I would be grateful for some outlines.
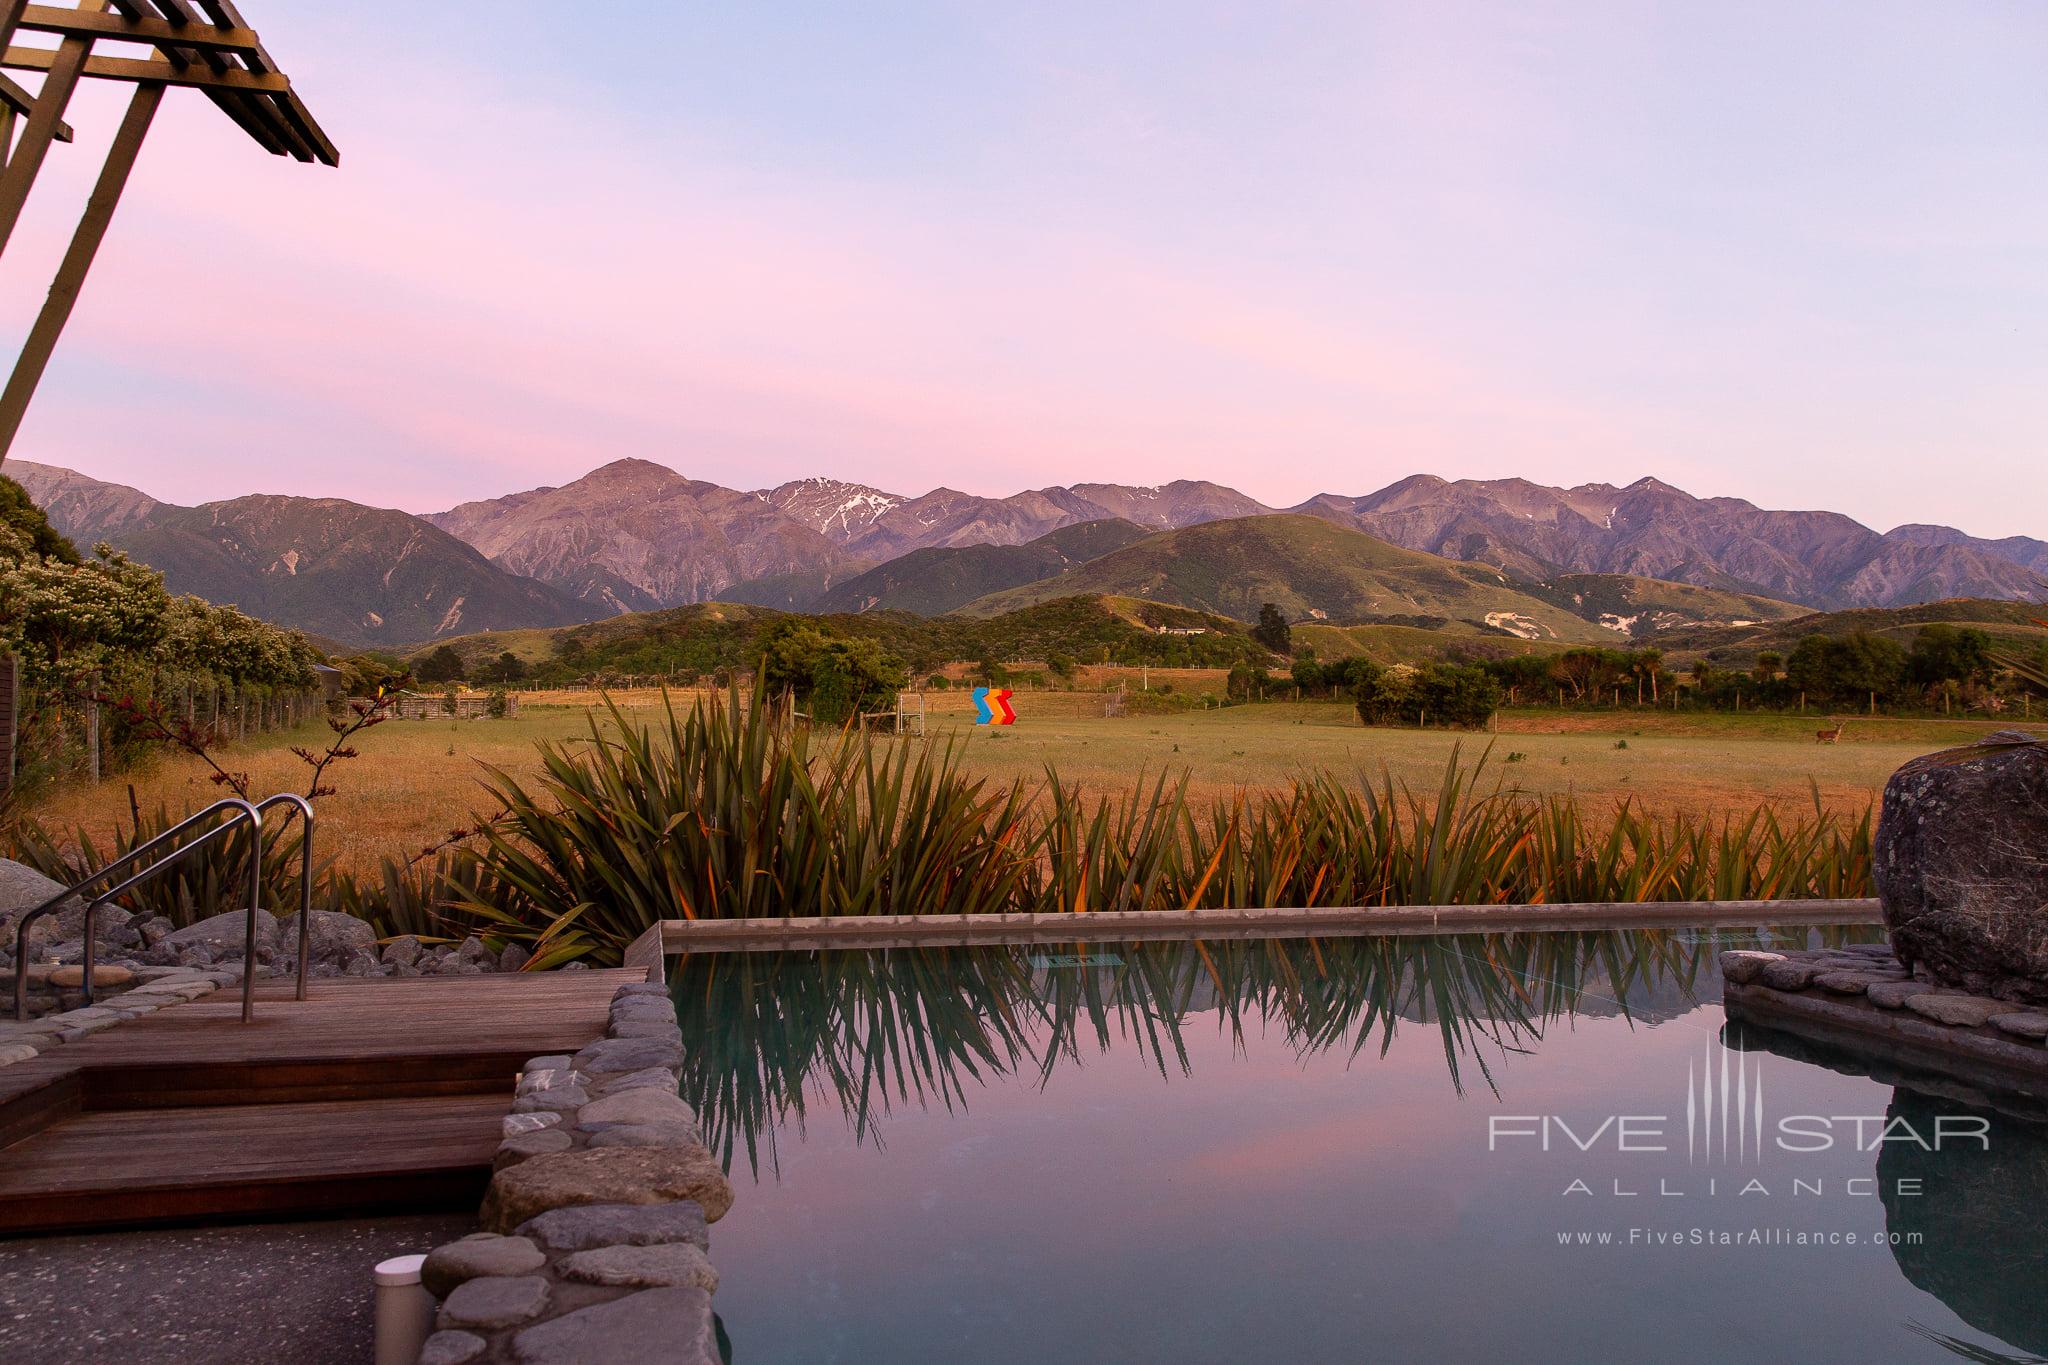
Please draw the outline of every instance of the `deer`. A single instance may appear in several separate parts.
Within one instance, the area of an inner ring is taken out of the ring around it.
[[[1832,729],[1823,729],[1816,732],[1818,744],[1834,744],[1838,742],[1845,727],[1845,722],[1837,720]]]

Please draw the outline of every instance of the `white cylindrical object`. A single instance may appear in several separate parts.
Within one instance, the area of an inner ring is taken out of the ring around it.
[[[415,1365],[428,1336],[433,1332],[437,1303],[421,1282],[421,1271],[426,1255],[414,1254],[388,1259],[376,1265],[373,1273],[375,1285],[374,1328],[375,1338],[374,1365]]]

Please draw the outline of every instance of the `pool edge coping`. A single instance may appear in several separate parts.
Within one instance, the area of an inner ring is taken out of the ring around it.
[[[1873,898],[1783,901],[1766,900],[1236,909],[917,916],[913,915],[657,921],[625,950],[624,965],[646,967],[660,980],[666,956],[684,952],[705,952],[1092,942],[1198,937],[1295,937],[1327,932],[1347,935],[1668,927],[1704,927],[1805,923],[1883,923],[1878,901]]]

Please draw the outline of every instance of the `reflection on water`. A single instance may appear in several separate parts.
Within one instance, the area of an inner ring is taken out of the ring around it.
[[[1909,1282],[1937,1297],[1969,1325],[2034,1354],[2048,1352],[2048,1131],[2022,1123],[2003,1123],[1980,1161],[1957,1162],[1910,1143],[1886,1144],[1876,1163],[1890,1231],[1903,1235],[1893,1254]],[[1907,1121],[1918,1131],[1931,1131],[1936,1117],[1954,1106],[1904,1088],[1896,1090],[1887,1117]],[[1904,1181],[1917,1181],[1921,1194],[1907,1199],[1896,1196]]]
[[[1119,944],[698,955],[675,963],[673,991],[684,1036],[696,1040],[682,1087],[729,1168],[741,1150],[754,1170],[772,1161],[775,1127],[807,1119],[806,1083],[823,1086],[862,1140],[881,1141],[880,1122],[898,1102],[966,1104],[970,1089],[988,1077],[1035,1073],[1043,1081],[1060,1062],[1114,1049],[1136,1049],[1165,1077],[1190,1069],[1182,1031],[1192,1017],[1216,1015],[1241,1047],[1247,1021],[1280,1029],[1297,1055],[1386,1053],[1404,1023],[1438,1031],[1448,1085],[1494,1085],[1492,1059],[1533,1048],[1550,1026],[1582,1015],[1660,1022],[1694,1007],[1703,976],[1711,999],[1719,994],[1714,955],[1725,948],[1787,941],[1850,942],[1869,931],[1798,929],[1714,933],[1689,930],[1482,934]]]
[[[690,1053],[683,1089],[730,1168],[755,1177],[717,1233],[721,1307],[741,1360],[988,1359],[1079,1359],[1944,1359],[2021,1360],[2048,1347],[2040,1209],[2048,1206],[2048,1151],[2041,1128],[1997,1115],[1988,1160],[1886,1144],[1702,1165],[1681,1138],[1650,1154],[1617,1149],[1603,1115],[1678,1114],[1722,1030],[1714,954],[1746,941],[1850,942],[1870,930],[1630,931],[702,955],[675,964],[674,993]],[[1755,1036],[1727,1040],[1767,1069],[1772,1111],[1924,1119],[1959,1108]],[[1492,1144],[1490,1122],[1555,1114],[1574,1142]],[[1688,1239],[1756,1228],[1768,1244],[1724,1251]],[[1562,1241],[1587,1230],[1614,1245]]]

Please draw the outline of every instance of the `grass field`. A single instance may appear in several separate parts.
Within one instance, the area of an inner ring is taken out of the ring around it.
[[[1104,719],[1097,694],[1019,693],[1019,724],[1002,730],[973,726],[964,693],[933,695],[931,735],[960,742],[967,764],[998,779],[1040,778],[1049,763],[1065,780],[1095,791],[1128,791],[1140,773],[1187,770],[1197,796],[1275,785],[1311,766],[1377,775],[1383,767],[1405,780],[1432,788],[1454,750],[1473,760],[1489,750],[1494,773],[1509,787],[1536,794],[1570,792],[1600,801],[1628,798],[1653,810],[1746,811],[1763,802],[1808,806],[1814,786],[1835,809],[1858,810],[1878,795],[1887,776],[1910,757],[1967,741],[2010,723],[1851,719],[1839,745],[1816,744],[1817,717],[1523,711],[1504,715],[1499,734],[1365,728],[1342,703],[1291,703]],[[526,705],[515,719],[391,721],[361,736],[362,757],[334,770],[338,794],[322,802],[322,841],[346,865],[366,868],[388,853],[408,854],[467,822],[485,799],[477,783],[484,763],[525,775],[537,770],[534,742],[587,736],[586,697],[574,705]],[[33,812],[53,828],[107,830],[126,813],[131,783],[141,804],[191,809],[218,795],[195,759],[168,756],[120,780],[62,791]],[[326,730],[311,728],[223,749],[226,766],[249,772],[258,791],[302,790],[305,769],[287,746],[325,744]],[[631,708],[659,704],[652,691],[620,697]]]

